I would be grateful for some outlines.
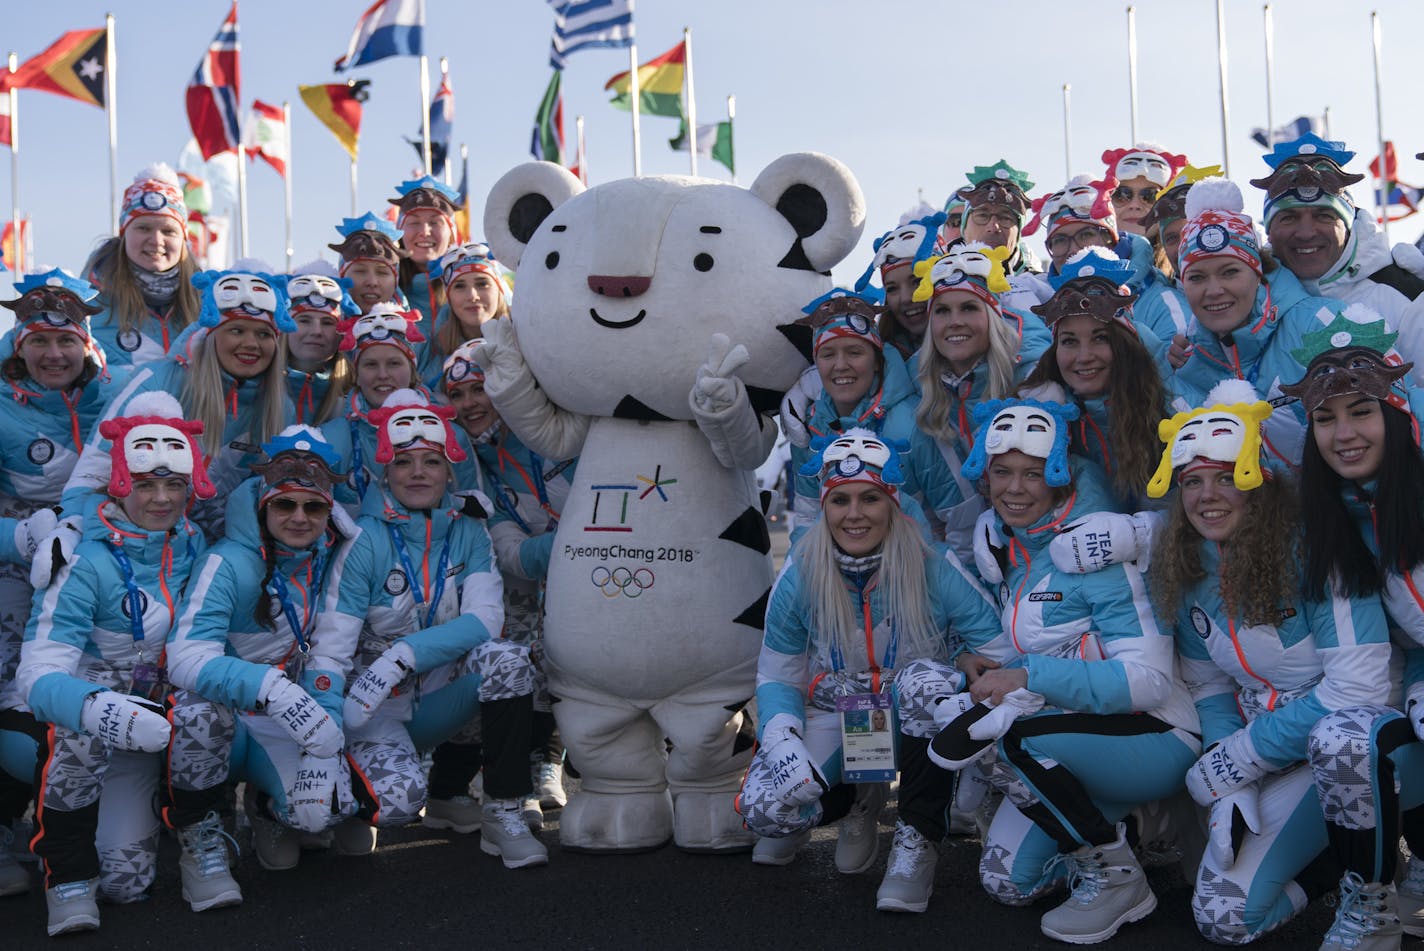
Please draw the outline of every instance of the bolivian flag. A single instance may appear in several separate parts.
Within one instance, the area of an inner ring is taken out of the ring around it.
[[[48,48],[25,62],[10,80],[10,85],[16,88],[32,89],[60,95],[102,108],[105,104],[106,90],[104,73],[107,68],[107,29],[68,31]]]
[[[323,124],[332,132],[354,161],[358,155],[358,145],[363,103],[367,100],[370,80],[353,80],[346,83],[302,86],[298,87],[301,98]]]
[[[684,114],[681,101],[685,70],[685,45],[681,42],[673,49],[638,67],[640,112],[654,115],[680,117]],[[625,70],[608,81],[604,88],[616,92],[611,104],[622,110],[631,111],[630,72]]]

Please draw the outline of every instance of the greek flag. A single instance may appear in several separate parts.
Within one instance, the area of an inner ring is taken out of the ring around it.
[[[568,55],[586,48],[626,48],[634,43],[633,0],[548,0],[556,16],[550,51],[550,65],[556,69],[562,69]]]

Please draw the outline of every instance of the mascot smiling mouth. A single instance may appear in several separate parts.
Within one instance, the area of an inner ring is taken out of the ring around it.
[[[614,329],[624,329],[633,327],[642,321],[647,315],[646,310],[640,309],[634,317],[621,321],[609,320],[600,316],[595,308],[590,307],[589,311],[590,315],[595,322],[601,326]]]

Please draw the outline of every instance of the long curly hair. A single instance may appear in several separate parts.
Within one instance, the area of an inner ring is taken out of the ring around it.
[[[1220,545],[1219,592],[1228,616],[1242,619],[1249,625],[1278,623],[1282,606],[1296,602],[1300,595],[1295,553],[1299,539],[1300,511],[1295,489],[1282,478],[1271,478],[1247,494],[1243,521],[1233,537]],[[1176,615],[1187,589],[1208,576],[1200,558],[1204,540],[1187,518],[1180,488],[1174,492],[1166,527],[1158,533],[1151,564],[1152,590],[1160,612],[1168,618]]]
[[[1158,422],[1170,415],[1168,394],[1153,359],[1137,335],[1116,321],[1107,324],[1112,360],[1109,388],[1106,401],[1110,409],[1108,470],[1116,494],[1125,499],[1139,498],[1153,475],[1161,457],[1161,443],[1157,435]],[[1024,391],[1048,381],[1056,382],[1071,394],[1057,362],[1057,335],[1019,390]],[[1086,425],[1087,415],[1085,410],[1075,428],[1075,436]]]
[[[1367,596],[1382,590],[1387,572],[1406,573],[1424,561],[1424,456],[1414,438],[1413,423],[1406,413],[1380,401],[1385,433],[1383,461],[1375,476],[1374,515],[1379,556],[1373,554],[1346,506],[1344,494],[1349,489],[1344,480],[1325,460],[1316,443],[1313,420],[1308,427],[1299,481],[1306,556],[1304,590],[1307,597],[1321,600],[1333,584],[1348,596]]]

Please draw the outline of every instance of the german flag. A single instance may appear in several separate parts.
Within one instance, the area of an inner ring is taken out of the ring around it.
[[[369,80],[353,80],[346,83],[302,86],[298,87],[301,98],[317,117],[338,139],[354,162],[357,158],[362,106],[369,96]]]
[[[25,62],[14,76],[10,84],[15,87],[50,92],[102,108],[106,105],[107,29],[68,31],[47,49]]]

